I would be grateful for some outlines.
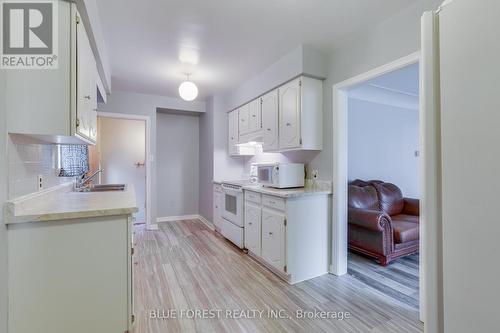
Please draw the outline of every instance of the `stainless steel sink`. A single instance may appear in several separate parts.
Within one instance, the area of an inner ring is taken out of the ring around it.
[[[94,185],[90,185],[76,190],[79,192],[95,192],[114,191],[122,191],[126,190],[126,185],[124,184],[98,184]]]

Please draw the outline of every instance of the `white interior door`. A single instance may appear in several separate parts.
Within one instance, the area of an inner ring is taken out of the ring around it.
[[[448,2],[439,13],[439,38],[441,122],[441,197],[443,273],[444,333],[489,332],[498,331],[500,326],[498,277],[500,273],[498,262],[500,226],[497,207],[500,187],[500,156],[498,152],[500,145],[500,101],[499,86],[500,68],[498,61],[500,54],[500,40],[497,35],[500,30],[500,2],[496,0],[458,1]]]
[[[101,177],[101,183],[121,183],[130,184],[134,187],[139,211],[134,215],[135,219],[135,223],[145,223],[146,191],[146,170],[145,166],[146,150],[146,125],[144,120],[137,120],[113,118],[99,117],[98,125],[99,131],[98,140],[99,138],[100,165],[103,170]]]

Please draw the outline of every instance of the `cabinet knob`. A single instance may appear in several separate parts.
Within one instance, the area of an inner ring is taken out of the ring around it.
[[[257,116],[254,114],[251,116],[255,118]]]
[[[291,123],[286,123],[286,126],[291,126]]]
[[[91,98],[91,96],[89,95],[85,95],[84,98],[90,100]]]
[[[249,221],[249,225],[252,225],[251,221],[250,223]]]
[[[273,232],[269,232],[269,235],[273,235]]]
[[[245,120],[246,119],[241,119],[241,122],[244,122]]]
[[[269,128],[267,128],[267,131],[271,131],[271,129]]]

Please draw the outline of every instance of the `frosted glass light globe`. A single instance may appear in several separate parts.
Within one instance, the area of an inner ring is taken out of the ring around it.
[[[189,81],[185,81],[180,84],[178,91],[179,89],[179,94],[181,98],[187,101],[191,101],[195,99],[197,97],[198,93],[198,89],[197,87],[193,82]]]

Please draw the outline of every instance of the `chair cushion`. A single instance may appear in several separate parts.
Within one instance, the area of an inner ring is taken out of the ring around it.
[[[386,213],[391,216],[400,214],[403,210],[404,206],[404,202],[402,193],[400,189],[396,185],[389,183],[372,183],[375,188],[376,188],[380,202],[380,209]]]
[[[394,238],[395,243],[404,243],[410,241],[419,240],[419,225],[418,223],[403,221],[394,221],[393,219],[392,223]]]
[[[377,192],[373,186],[364,186],[348,185],[348,206],[352,208],[364,209],[369,210],[380,210],[379,203]]]
[[[419,216],[403,214],[399,214],[397,215],[391,216],[391,220],[394,222],[406,222],[419,223]]]

